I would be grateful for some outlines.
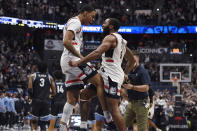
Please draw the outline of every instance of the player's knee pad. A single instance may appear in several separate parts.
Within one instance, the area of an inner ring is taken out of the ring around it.
[[[61,121],[67,124],[69,120],[69,119],[72,114],[74,107],[74,106],[68,103],[67,103],[64,105],[63,112],[62,116]]]

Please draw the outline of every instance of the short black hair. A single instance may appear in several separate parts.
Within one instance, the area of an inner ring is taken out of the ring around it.
[[[109,25],[113,25],[115,31],[119,31],[118,30],[120,27],[120,21],[118,19],[114,18],[108,18],[110,19],[109,24]]]
[[[54,77],[57,79],[62,79],[63,77],[62,71],[60,70],[56,70],[54,73]]]
[[[37,67],[38,67],[38,71],[42,73],[46,73],[47,71],[47,66],[46,62],[38,62]]]
[[[95,9],[91,6],[87,4],[83,6],[82,6],[80,10],[79,9],[79,14],[85,12],[85,11],[90,12],[95,11]]]

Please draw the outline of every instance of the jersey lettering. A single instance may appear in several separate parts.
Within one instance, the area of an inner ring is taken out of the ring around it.
[[[49,99],[50,89],[51,85],[49,77],[50,75],[47,73],[36,73],[36,75],[35,79],[33,83],[33,98],[39,99],[42,100],[47,100]]]
[[[57,93],[64,93],[64,90],[62,85],[57,85]]]
[[[40,80],[40,87],[44,87],[45,85],[45,80],[46,79],[42,78]]]

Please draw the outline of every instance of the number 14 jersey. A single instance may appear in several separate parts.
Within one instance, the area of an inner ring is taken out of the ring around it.
[[[55,95],[53,100],[56,102],[63,103],[67,102],[66,101],[66,90],[65,83],[61,81],[57,81],[55,82],[56,88],[56,95]]]

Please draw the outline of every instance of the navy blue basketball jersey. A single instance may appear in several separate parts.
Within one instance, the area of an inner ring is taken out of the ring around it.
[[[33,83],[33,99],[48,100],[49,100],[50,90],[51,86],[50,75],[47,73],[35,73],[35,77]]]
[[[59,102],[57,101],[62,102],[66,102],[66,90],[65,83],[61,81],[57,81],[55,82],[56,88],[56,95],[54,97],[54,101]]]

